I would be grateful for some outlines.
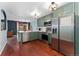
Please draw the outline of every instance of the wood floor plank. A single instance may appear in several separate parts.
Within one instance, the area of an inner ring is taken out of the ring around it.
[[[41,40],[36,40],[22,44],[18,44],[15,40],[14,38],[14,42],[16,42],[16,44],[14,43],[11,44],[12,41],[11,40],[10,44],[7,44],[1,56],[63,56],[63,55],[54,50],[52,50],[46,42]]]

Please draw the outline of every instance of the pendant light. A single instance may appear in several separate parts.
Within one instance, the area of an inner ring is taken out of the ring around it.
[[[57,9],[57,4],[55,2],[51,2],[51,5],[49,6],[49,10],[54,11]]]

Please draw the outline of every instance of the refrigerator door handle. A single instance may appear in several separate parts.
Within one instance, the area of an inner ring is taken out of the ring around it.
[[[57,34],[57,28],[53,28],[52,31],[53,34]]]

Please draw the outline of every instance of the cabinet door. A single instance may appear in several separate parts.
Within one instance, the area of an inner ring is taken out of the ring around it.
[[[38,27],[44,27],[44,19],[38,19],[37,22]]]
[[[17,40],[18,42],[22,42],[23,36],[22,38],[22,33],[19,33],[18,31]]]
[[[72,16],[68,16],[66,17],[60,18],[60,52],[64,54],[65,55],[74,55],[74,21],[73,14]]]
[[[25,33],[23,33],[23,42],[25,42],[30,41],[29,36],[29,32]]]
[[[39,32],[38,33],[38,39],[42,40],[41,35],[43,33]]]
[[[30,40],[33,40],[38,39],[38,33],[36,32],[30,32]]]

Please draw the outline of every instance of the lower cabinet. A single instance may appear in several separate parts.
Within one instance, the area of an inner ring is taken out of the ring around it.
[[[48,32],[48,44],[51,44],[51,37],[52,37],[50,32],[49,34]]]
[[[18,33],[17,41],[18,40],[20,42],[25,42],[37,39],[39,39],[38,34],[38,32],[25,32],[21,33]]]
[[[38,34],[38,32],[31,32],[29,33],[30,37],[29,35],[30,39],[31,40],[39,39]]]
[[[27,32],[23,33],[23,40],[21,41],[25,42],[30,41],[30,37],[29,39],[30,35],[30,32]]]
[[[41,34],[43,33],[39,32],[38,33],[38,39],[42,40],[41,36],[43,36]]]
[[[17,36],[17,40],[20,42],[25,42],[30,41],[30,32],[19,32]]]

